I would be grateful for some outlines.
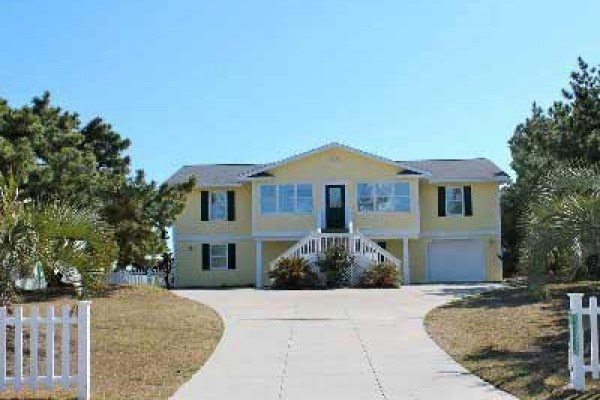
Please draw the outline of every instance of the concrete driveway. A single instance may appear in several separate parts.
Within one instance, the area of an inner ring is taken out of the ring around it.
[[[215,399],[300,400],[333,399],[356,400],[383,399],[458,399],[462,400],[511,399],[515,398],[492,387],[459,366],[430,339],[423,326],[423,318],[430,309],[458,297],[489,288],[484,285],[467,286],[432,285],[428,286],[408,286],[398,290],[374,290],[348,289],[325,291],[258,291],[251,289],[177,291],[179,295],[205,303],[217,310],[225,320],[225,334],[214,354],[203,368],[174,395],[173,399]]]

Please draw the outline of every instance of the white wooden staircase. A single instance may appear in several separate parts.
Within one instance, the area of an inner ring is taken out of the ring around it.
[[[378,263],[388,263],[397,267],[402,277],[402,261],[367,237],[360,232],[348,233],[325,233],[317,231],[311,233],[273,260],[270,264],[270,269],[273,270],[280,259],[285,258],[301,257],[307,260],[316,272],[320,272],[315,264],[320,254],[324,253],[330,246],[341,245],[348,249],[349,254],[354,257],[355,262],[350,271],[350,283],[353,287],[358,284],[364,272],[370,265]]]

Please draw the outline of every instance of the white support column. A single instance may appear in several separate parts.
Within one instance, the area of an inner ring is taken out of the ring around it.
[[[178,256],[177,251],[177,234],[176,225],[173,225],[172,230],[172,235],[173,263],[171,271],[172,277],[172,285],[174,289],[177,288],[178,283],[177,278],[177,260]]]
[[[260,241],[256,241],[256,255],[255,259],[256,269],[255,267],[256,275],[256,288],[262,288],[263,286],[263,278],[262,255],[262,241],[258,240]]]
[[[410,283],[410,279],[409,254],[408,237],[404,236],[406,237],[403,237],[403,258],[402,262],[403,272],[403,284],[407,284]]]

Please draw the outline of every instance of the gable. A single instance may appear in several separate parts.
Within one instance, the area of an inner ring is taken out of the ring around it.
[[[378,156],[347,146],[337,143],[333,143],[263,166],[247,173],[245,177],[254,178],[268,176],[267,173],[272,175],[286,167],[296,165],[308,165],[315,162],[322,164],[324,168],[329,168],[338,169],[337,164],[341,161],[345,161],[341,164],[348,164],[349,160],[353,160],[352,166],[362,163],[367,164],[369,168],[386,168],[389,172],[390,168],[394,170],[396,174],[400,173],[418,175],[428,175],[428,173],[415,168],[404,165],[395,161]],[[329,163],[322,163],[325,159]]]
[[[312,181],[316,179],[327,179],[332,180],[349,178],[354,177],[372,178],[377,179],[385,176],[390,178],[394,177],[403,170],[398,165],[386,163],[370,158],[339,148],[331,148],[272,168],[267,171],[277,179],[283,179]]]

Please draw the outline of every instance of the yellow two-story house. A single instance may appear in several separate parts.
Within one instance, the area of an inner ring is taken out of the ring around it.
[[[360,258],[393,262],[400,270],[404,283],[467,281],[497,281],[502,279],[500,203],[499,186],[509,180],[509,176],[488,159],[395,161],[337,143],[333,143],[269,164],[224,164],[183,166],[167,182],[179,183],[194,175],[198,187],[188,196],[185,208],[173,227],[175,258],[175,286],[180,287],[207,287],[253,285],[257,287],[269,286],[268,272],[282,256],[310,256],[322,251],[328,241],[342,241]]]

